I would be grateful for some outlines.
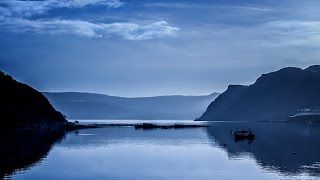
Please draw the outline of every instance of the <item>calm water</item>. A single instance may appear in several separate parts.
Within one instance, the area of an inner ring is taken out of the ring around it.
[[[320,175],[320,126],[313,124],[257,123],[218,123],[210,123],[211,128],[177,129],[136,130],[132,127],[113,127],[97,129],[86,129],[69,133],[61,140],[55,143],[40,160],[21,170],[16,171],[10,178],[15,179],[131,179],[218,179],[319,179]],[[247,129],[252,128],[256,135],[256,139],[251,142],[245,141],[235,141],[230,131],[235,130]],[[169,122],[160,121],[164,124]]]

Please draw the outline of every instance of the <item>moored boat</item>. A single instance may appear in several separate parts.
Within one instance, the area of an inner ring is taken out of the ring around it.
[[[245,130],[232,132],[233,136],[234,134],[235,139],[240,139],[238,140],[243,139],[253,140],[255,138],[255,134],[253,133],[251,129],[250,129],[247,131]]]

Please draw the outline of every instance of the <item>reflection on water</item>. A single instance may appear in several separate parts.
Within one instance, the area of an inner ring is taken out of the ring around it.
[[[170,130],[158,129],[148,131],[136,130],[132,127],[113,127],[97,129],[85,129],[68,133],[62,142],[55,144],[47,156],[39,163],[33,164],[31,168],[20,170],[13,175],[11,179],[237,179],[307,179],[319,177],[320,147],[319,143],[320,132],[319,125],[310,124],[258,123],[211,123],[211,128],[169,129]],[[236,141],[231,133],[232,130],[246,130],[252,128],[257,137],[252,141]],[[37,148],[30,149],[25,145],[18,148],[26,148],[28,152],[23,157],[30,156]],[[12,162],[22,157],[14,158],[16,152],[12,152],[7,162]],[[51,145],[47,145],[42,152],[50,150]],[[42,139],[40,144],[47,142]],[[40,154],[45,157],[46,152]],[[41,158],[32,158],[37,161]],[[16,144],[23,143],[19,140]],[[51,140],[51,144],[55,142]]]
[[[276,170],[285,174],[294,175],[301,173],[308,173],[314,176],[319,176],[320,172],[319,164],[320,160],[320,146],[319,142],[320,138],[320,124],[310,124],[288,123],[216,123],[207,129],[208,134],[210,139],[216,142],[224,149],[228,152],[230,159],[237,158],[244,154],[249,153],[257,160],[258,164],[267,169],[271,169]],[[256,138],[251,145],[250,141],[236,142],[232,141],[232,136],[229,132],[232,130],[241,129],[247,129],[250,128],[254,131]]]
[[[25,131],[27,130],[14,131],[1,131],[0,140],[0,178],[4,178],[7,175],[12,173],[16,170],[21,169],[27,170],[30,169],[38,163],[44,158],[51,148],[54,143],[62,139],[64,135],[64,132],[57,131],[49,131],[51,132],[43,131]]]

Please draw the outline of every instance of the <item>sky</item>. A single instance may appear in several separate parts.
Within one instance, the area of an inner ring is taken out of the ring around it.
[[[28,84],[40,91],[52,91],[56,92],[69,91],[92,92],[129,97],[168,95],[197,95],[210,94],[214,92],[222,92],[231,84],[252,84],[262,74],[290,66],[305,68],[310,65],[320,64],[320,0],[199,0],[195,1],[167,0],[65,0],[28,1],[0,0],[0,69],[18,80]]]

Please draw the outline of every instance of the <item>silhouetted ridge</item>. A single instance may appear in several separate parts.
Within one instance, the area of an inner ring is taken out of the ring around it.
[[[229,86],[228,90],[223,93],[213,102],[209,106],[207,110],[199,119],[202,120],[227,120],[256,121],[285,120],[292,116],[302,113],[311,113],[315,114],[320,113],[320,77],[318,73],[314,73],[318,68],[318,66],[311,66],[305,70],[291,67],[282,69],[278,71],[262,75],[255,83],[249,86]]]
[[[316,73],[320,73],[320,65],[315,65],[311,66],[305,69],[307,71],[313,72]]]
[[[36,124],[44,124],[61,123],[65,123],[66,121],[62,114],[54,109],[46,98],[39,92],[27,85],[16,81],[10,76],[0,71],[0,100],[1,98],[0,107],[0,114],[2,127],[12,127],[29,125]]]

